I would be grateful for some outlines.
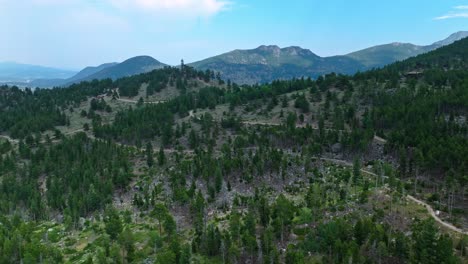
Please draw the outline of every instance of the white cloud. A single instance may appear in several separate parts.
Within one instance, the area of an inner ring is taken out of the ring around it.
[[[34,4],[41,5],[53,5],[64,4],[68,4],[74,1],[66,0],[36,0],[32,0],[33,5]]]
[[[452,11],[444,15],[437,17],[434,18],[434,20],[443,20],[457,18],[468,18],[468,11],[465,10],[468,10],[468,6],[466,5],[460,5],[458,6],[454,6],[453,9],[458,11]]]
[[[449,14],[442,16],[436,17],[435,20],[443,20],[455,18],[468,18],[468,12],[464,13],[455,13]]]
[[[26,5],[31,4],[38,6],[49,7],[63,7],[67,6],[84,7],[98,6],[105,7],[113,7],[119,9],[122,13],[126,13],[130,11],[135,11],[144,13],[148,15],[161,16],[165,16],[182,15],[186,17],[210,17],[228,9],[234,4],[229,0],[99,0],[23,0],[19,2]],[[0,4],[9,2],[9,0],[0,0]]]
[[[107,0],[116,7],[123,10],[129,10],[129,9],[162,15],[185,15],[191,17],[202,17],[211,16],[229,8],[232,4],[231,2],[222,0]]]
[[[216,15],[232,8],[236,0],[0,0],[0,36],[8,36],[8,41],[0,41],[0,60],[7,60],[54,66],[80,67],[97,64],[108,61],[118,61],[139,54],[143,54],[171,58],[171,54],[182,49],[190,51],[190,47],[198,46],[194,43],[189,45],[186,37],[202,27],[209,27]],[[183,47],[174,43],[182,42],[188,45]],[[17,18],[21,13],[21,19]]]

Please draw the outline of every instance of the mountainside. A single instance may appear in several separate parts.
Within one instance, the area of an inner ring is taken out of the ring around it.
[[[149,56],[138,56],[129,59],[123,62],[104,69],[93,74],[87,76],[83,78],[79,79],[80,81],[97,79],[99,80],[109,78],[115,80],[119,78],[126,77],[133,75],[149,72],[155,69],[163,68],[166,64],[162,63],[155,59]]]
[[[228,79],[241,84],[248,84],[270,82],[276,79],[287,79],[296,78],[304,76],[309,77],[315,77],[332,72],[344,74],[352,74],[356,72],[384,66],[394,62],[399,61],[436,49],[454,42],[468,36],[468,31],[461,31],[451,35],[446,39],[427,46],[420,46],[408,43],[394,43],[377,46],[358,51],[345,55],[329,57],[321,57],[313,53],[309,50],[298,47],[294,47],[280,48],[276,46],[261,46],[255,49],[245,50],[236,50],[197,62],[189,64],[198,69],[208,69],[219,71],[224,79]]]
[[[436,42],[429,46],[430,47],[433,49],[434,49],[454,43],[454,42],[462,39],[468,37],[468,31],[461,31],[454,33],[447,38],[443,40]]]
[[[347,56],[357,60],[364,64],[369,69],[383,66],[394,62],[399,61],[425,53],[450,44],[461,39],[468,37],[468,31],[461,31],[451,35],[447,38],[429,45],[423,46],[416,45],[409,43],[397,43],[399,42],[377,46],[354,52],[346,55]]]
[[[189,65],[198,69],[211,69],[220,72],[224,79],[228,79],[241,84],[249,84],[269,82],[276,79],[288,79],[305,76],[314,77],[335,71],[342,73],[352,73],[363,68],[362,64],[354,59],[342,56],[337,56],[325,58],[316,55],[309,50],[298,47],[279,48],[278,46],[261,46],[257,48],[249,50],[237,50],[223,54],[197,62],[189,64]]]
[[[84,79],[101,71],[106,69],[117,65],[119,63],[107,63],[94,67],[90,66],[85,68],[75,75],[67,80],[69,82],[73,82],[79,80]]]
[[[464,71],[468,69],[468,38],[464,38],[451,44],[412,58],[407,59],[407,60],[389,65],[379,71],[406,73],[413,71],[424,73],[426,71],[433,71],[435,70],[444,72],[444,74],[448,75],[448,71]],[[426,78],[434,78],[437,76],[426,76]]]
[[[369,48],[348,54],[346,56],[354,59],[361,62],[367,68],[379,67],[388,64],[398,61],[403,60],[410,57],[415,56],[427,51],[426,47],[414,45],[410,43],[400,43],[396,42],[389,44],[381,45]]]
[[[209,63],[223,62],[227,63],[248,65],[249,64],[257,64],[273,66],[279,66],[285,64],[291,64],[305,66],[311,66],[314,60],[320,59],[320,57],[316,55],[309,50],[298,47],[290,47],[281,49],[277,46],[273,45],[267,46],[263,45],[255,49],[249,50],[236,50],[198,62],[192,63],[191,65],[198,67],[204,64]]]
[[[63,78],[67,78],[72,76],[76,73],[74,71],[34,65],[23,64],[12,62],[0,62],[0,82],[6,83],[9,82],[28,82],[35,79],[42,78],[54,79]]]

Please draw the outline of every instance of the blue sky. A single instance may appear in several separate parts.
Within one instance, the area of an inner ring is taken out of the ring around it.
[[[85,66],[123,60],[136,55],[149,55],[165,63],[176,64],[183,58],[187,63],[236,49],[251,49],[263,44],[274,44],[282,47],[294,45],[309,49],[321,56],[344,54],[374,45],[392,42],[409,42],[417,44],[429,44],[444,38],[457,31],[468,30],[468,0],[288,0],[131,0],[0,0],[0,61],[13,61],[57,67],[79,69]]]

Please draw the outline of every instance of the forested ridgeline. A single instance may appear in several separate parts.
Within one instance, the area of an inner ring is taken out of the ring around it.
[[[275,98],[277,105],[279,95],[295,91],[303,90],[314,83],[311,79],[299,79],[290,81],[279,81],[275,82],[270,85],[254,86],[246,86],[240,87],[235,84],[228,83],[225,88],[212,86],[203,88],[196,92],[191,92],[179,96],[165,103],[146,105],[143,107],[134,108],[117,113],[114,123],[110,124],[102,125],[98,123],[93,127],[96,135],[99,137],[110,137],[114,139],[135,142],[135,140],[146,140],[166,133],[164,145],[169,144],[169,140],[173,133],[174,126],[173,115],[180,117],[188,116],[190,110],[201,109],[214,109],[217,105],[224,104],[229,104],[231,109],[254,100],[258,100],[264,98]]]
[[[155,70],[151,72],[128,77],[122,78],[115,81],[115,86],[119,88],[119,92],[121,96],[133,97],[137,95],[141,84],[146,83],[148,84],[146,95],[149,96],[162,90],[168,87],[174,87],[183,93],[185,93],[187,89],[194,85],[198,85],[198,83],[192,81],[199,80],[208,84],[213,80],[217,80],[218,83],[224,83],[219,74],[215,74],[215,72],[210,70],[202,71],[195,70],[194,68],[184,65],[182,61],[181,67],[164,67],[163,69]]]
[[[64,112],[64,110],[77,107],[89,98],[107,94],[115,97],[122,96],[127,96],[131,97],[137,95],[141,85],[144,83],[148,83],[147,93],[150,95],[169,86],[177,86],[178,89],[184,90],[187,85],[187,80],[195,78],[208,82],[216,78],[214,72],[210,71],[200,72],[184,65],[183,70],[168,67],[148,73],[121,79],[114,82],[110,79],[100,80],[95,80],[72,85],[65,89],[61,88],[47,89],[20,89],[16,87],[0,86],[0,109],[2,113],[0,116],[0,132],[6,132],[14,138],[23,138],[30,134],[50,130],[57,126],[67,125],[70,121]],[[114,92],[117,87],[120,93]],[[222,82],[218,76],[219,82]]]
[[[66,89],[59,88],[49,89],[36,89],[33,91],[30,89],[20,89],[16,87],[8,87],[6,86],[0,87],[0,110],[2,114],[0,116],[0,132],[7,132],[14,138],[24,138],[32,133],[43,132],[47,130],[53,130],[55,126],[61,126],[66,125],[69,121],[68,117],[64,114],[64,110],[70,107],[76,107],[80,103],[87,100],[88,97],[93,97],[110,91],[112,87],[112,82],[110,79],[101,81],[83,82],[79,84],[75,84]]]

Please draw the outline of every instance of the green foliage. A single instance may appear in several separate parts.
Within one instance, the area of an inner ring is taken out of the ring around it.
[[[153,152],[153,147],[151,143],[152,142],[148,142],[146,146],[146,158],[148,167],[152,167],[154,163]]]
[[[294,106],[299,109],[304,113],[308,113],[310,110],[310,105],[306,98],[304,94],[301,94],[296,98]]]
[[[111,201],[113,191],[117,188],[124,188],[132,176],[127,151],[115,145],[89,139],[84,133],[80,133],[71,138],[64,138],[60,143],[48,147],[41,145],[33,152],[26,155],[24,149],[22,156],[30,160],[25,168],[8,166],[8,159],[3,161],[3,179],[0,183],[1,196],[0,208],[2,212],[8,212],[15,208],[25,206],[35,218],[42,218],[47,216],[46,207],[57,210],[71,216],[75,221],[80,217],[101,208]],[[41,194],[37,182],[42,175],[43,179],[43,186],[45,186],[45,200],[41,199]]]
[[[414,263],[457,263],[456,259],[453,255],[453,248],[451,239],[447,236],[438,234],[437,228],[432,219],[425,220],[415,223],[412,228],[413,234],[412,233],[413,243],[411,261]]]
[[[163,147],[161,145],[161,147],[158,153],[158,162],[159,166],[161,166],[165,164],[166,160],[166,159]]]
[[[56,126],[67,125],[67,118],[62,109],[78,104],[86,100],[88,96],[96,96],[106,92],[111,88],[112,84],[111,80],[106,79],[101,81],[83,82],[79,84],[75,84],[66,89],[59,88],[49,89],[36,89],[33,91],[26,89],[22,90],[16,87],[0,86],[0,112],[3,112],[0,116],[0,132],[9,132],[12,137],[17,138],[23,138],[28,135],[35,132],[43,132],[48,129],[52,129]]]
[[[36,225],[32,222],[23,222],[18,216],[14,216],[11,220],[1,215],[0,220],[0,263],[38,263],[42,261],[49,263],[63,263],[63,256],[59,249],[53,246],[49,243],[43,243],[42,238],[43,233],[34,232]]]
[[[118,212],[115,208],[112,207],[108,207],[105,212],[104,219],[105,225],[105,229],[106,233],[110,236],[110,238],[114,240],[119,236],[123,229],[122,223]],[[125,235],[124,234],[124,239],[125,237],[129,235]]]

